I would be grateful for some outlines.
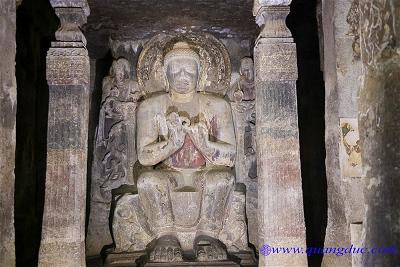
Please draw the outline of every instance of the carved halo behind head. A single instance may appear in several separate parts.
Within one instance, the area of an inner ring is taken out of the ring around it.
[[[199,82],[198,91],[204,91],[221,95],[225,95],[230,82],[231,72],[231,65],[229,55],[227,50],[221,42],[211,35],[207,34],[167,34],[163,33],[155,36],[146,43],[139,57],[137,69],[137,76],[140,88],[147,94],[149,94],[168,90],[165,74],[164,61],[165,56],[173,49],[174,45],[180,42],[184,42],[188,44],[190,48],[198,55],[201,68],[199,74]]]

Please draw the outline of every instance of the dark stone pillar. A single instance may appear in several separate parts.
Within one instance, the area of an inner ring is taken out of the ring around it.
[[[366,214],[363,228],[364,246],[370,248],[398,248],[400,241],[400,196],[399,192],[400,184],[400,110],[400,21],[399,17],[400,11],[400,2],[393,0],[382,1],[378,0],[360,0],[361,20],[361,56],[364,66],[362,88],[360,92],[359,113],[359,120],[360,138],[362,145],[363,173],[365,181],[365,198]],[[400,264],[400,254],[387,249],[376,253],[362,254],[362,266],[394,266]]]
[[[53,42],[47,57],[47,77],[49,88],[48,136],[47,145],[47,163],[45,201],[42,236],[39,258],[39,266],[85,266],[85,217],[86,195],[87,151],[88,127],[89,91],[89,72],[90,66],[88,54],[86,47],[86,41],[79,27],[86,22],[88,11],[87,6],[73,6],[69,3],[61,3],[61,1],[51,1],[61,22],[61,26],[56,33],[57,42]]]
[[[256,124],[257,158],[259,190],[259,230],[261,251],[260,256],[260,266],[282,266],[289,265],[303,266],[307,265],[306,254],[272,254],[263,256],[268,250],[266,245],[273,247],[300,247],[305,248],[306,242],[300,165],[297,105],[296,87],[297,73],[297,65],[296,46],[284,21],[289,13],[289,1],[265,1],[261,4],[255,0],[255,10],[256,20],[259,25],[264,25],[257,40],[254,52],[256,80]]]
[[[15,38],[16,30],[16,11],[15,0],[4,0],[0,2],[0,23],[1,27],[0,42],[0,54],[2,59],[0,62],[0,149],[0,266],[15,266],[15,242],[14,219],[14,186],[15,176],[14,174],[15,160],[16,101],[17,103],[16,92],[15,64],[16,44]]]

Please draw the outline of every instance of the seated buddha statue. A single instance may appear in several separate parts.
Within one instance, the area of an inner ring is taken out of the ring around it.
[[[231,106],[220,96],[199,92],[199,78],[202,66],[199,56],[186,42],[178,42],[165,55],[163,65],[168,87],[167,92],[159,95],[153,96],[140,103],[137,113],[137,151],[139,163],[144,166],[149,166],[139,176],[137,185],[140,204],[146,216],[151,230],[156,238],[150,255],[150,259],[163,262],[182,260],[182,252],[180,243],[176,235],[178,224],[171,198],[172,192],[199,192],[200,197],[199,214],[195,224],[191,228],[195,233],[193,251],[197,261],[216,260],[223,260],[227,258],[226,247],[218,238],[224,223],[224,216],[229,197],[234,188],[234,177],[231,171],[235,161],[236,145]],[[173,257],[163,256],[163,251],[172,251]]]

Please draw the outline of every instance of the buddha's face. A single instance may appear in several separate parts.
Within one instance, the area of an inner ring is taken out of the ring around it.
[[[170,88],[172,90],[182,94],[191,92],[196,90],[198,79],[198,66],[196,61],[192,59],[188,58],[176,58],[171,60],[168,64],[167,68],[166,73]]]

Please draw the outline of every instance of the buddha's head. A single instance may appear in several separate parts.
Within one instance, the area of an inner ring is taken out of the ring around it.
[[[174,45],[172,50],[165,55],[164,60],[164,71],[165,71],[169,87],[169,89],[181,94],[189,93],[195,91],[198,85],[199,76],[200,70],[200,59],[197,53],[193,50],[190,47],[186,42],[179,42]]]

